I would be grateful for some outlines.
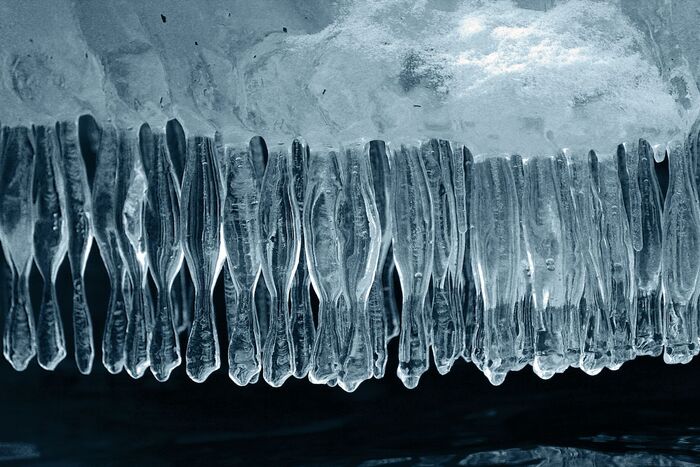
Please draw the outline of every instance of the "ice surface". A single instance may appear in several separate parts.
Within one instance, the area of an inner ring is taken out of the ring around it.
[[[429,136],[470,141],[477,152],[519,152],[533,154],[557,145],[580,147],[594,141],[608,149],[641,136],[661,144],[687,129],[699,111],[700,53],[694,28],[699,16],[694,0],[637,2],[577,0],[553,0],[545,11],[534,0],[482,2],[473,1],[342,0],[338,2],[267,0],[253,4],[243,0],[209,2],[204,10],[196,1],[145,2],[122,0],[99,4],[63,0],[47,4],[7,2],[0,7],[2,75],[0,121],[11,125],[71,118],[88,111],[99,120],[138,126],[145,121],[155,128],[176,116],[191,133],[208,134],[219,129],[229,142],[242,143],[258,133],[275,141],[304,134],[310,144],[370,138],[389,140]]]

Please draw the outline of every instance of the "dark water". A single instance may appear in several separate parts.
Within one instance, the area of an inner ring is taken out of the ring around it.
[[[242,388],[235,386],[222,369],[201,385],[188,380],[181,366],[166,383],[157,383],[150,374],[135,382],[125,374],[110,376],[96,358],[93,374],[84,377],[75,370],[72,358],[64,360],[55,372],[42,371],[34,363],[23,373],[14,372],[3,359],[0,366],[0,461],[40,466],[181,465],[401,465],[679,465],[700,463],[700,360],[686,365],[666,365],[659,359],[641,358],[626,364],[619,370],[589,377],[574,369],[543,382],[526,370],[509,376],[501,387],[493,387],[473,365],[459,362],[450,374],[441,377],[432,369],[415,390],[406,390],[395,376],[397,341],[393,341],[387,378],[363,383],[355,393],[347,394],[340,389],[315,386],[305,381],[290,380],[280,389],[261,384]],[[108,281],[94,253],[87,267],[88,289],[97,335],[101,336]],[[70,348],[70,289],[63,269],[59,292]],[[220,337],[225,343],[224,323],[220,322]]]

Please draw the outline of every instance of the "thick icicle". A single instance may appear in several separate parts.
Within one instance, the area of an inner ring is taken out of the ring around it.
[[[461,355],[465,361],[476,361],[475,356],[478,351],[476,345],[477,317],[483,313],[483,301],[480,296],[476,276],[473,268],[471,239],[474,229],[472,213],[472,201],[474,194],[474,159],[472,153],[465,145],[460,150],[464,173],[464,188],[466,219],[466,229],[463,235],[460,235],[460,249],[464,250],[464,256],[462,272],[463,283],[462,304],[462,310],[464,326],[464,347]]]
[[[645,140],[640,139],[637,147],[638,155],[638,168],[635,172],[637,176],[640,192],[642,249],[635,252],[635,272],[637,291],[637,314],[635,347],[637,355],[646,355],[657,356],[661,354],[663,342],[663,322],[661,302],[662,221],[662,208],[660,196],[660,190],[654,169],[653,150]]]
[[[425,303],[433,264],[434,234],[432,219],[432,210],[430,193],[424,167],[417,147],[401,145],[399,149],[392,154],[392,181],[393,194],[392,203],[394,223],[394,256],[401,284],[403,298],[399,347],[399,365],[397,374],[407,388],[416,387],[422,374],[428,369],[428,330],[426,326]]]
[[[446,374],[452,366],[458,348],[457,331],[457,314],[452,304],[451,289],[448,279],[448,270],[452,265],[457,255],[457,227],[454,196],[452,189],[450,169],[445,160],[441,162],[443,149],[438,140],[432,139],[422,145],[421,153],[426,172],[432,203],[432,219],[434,234],[434,255],[432,275],[432,315],[429,320],[430,324],[431,342],[436,367],[441,374]]]
[[[288,301],[294,270],[297,266],[300,249],[299,241],[300,235],[298,218],[299,214],[294,198],[294,181],[291,168],[291,157],[287,148],[282,145],[269,151],[269,158],[261,187],[261,196],[259,210],[262,271],[267,285],[272,297],[272,306],[267,337],[263,350],[263,377],[272,387],[278,387],[293,373],[294,356],[289,321]]]
[[[581,322],[581,354],[579,366],[586,373],[592,375],[599,373],[604,367],[609,365],[612,357],[609,316],[606,306],[609,300],[608,271],[603,262],[603,245],[606,241],[603,231],[603,209],[598,193],[598,158],[592,150],[586,159],[582,153],[573,158],[572,171],[572,181],[574,198],[577,208],[577,221],[582,233],[584,261],[586,272],[584,291],[579,310]]]
[[[255,286],[261,271],[260,252],[258,245],[259,233],[259,224],[258,209],[260,197],[260,187],[248,148],[242,149],[226,148],[228,170],[227,175],[227,186],[223,218],[223,231],[227,249],[228,260],[226,267],[237,290],[237,303],[228,309],[234,312],[227,317],[229,333],[228,361],[229,367],[229,376],[237,385],[246,385],[257,379],[261,369],[261,361],[260,332],[255,305]],[[226,293],[228,300],[233,300],[234,290]]]
[[[28,239],[32,238],[33,225],[32,218],[32,184],[35,155],[29,128],[24,127],[6,128],[2,128],[2,152],[0,162],[0,241],[11,272],[11,300],[10,307],[5,316],[3,339],[3,355],[16,371],[23,371],[36,353],[35,330],[33,314],[29,294],[29,273],[31,268],[32,250],[27,244]]]
[[[583,249],[584,240],[581,236],[581,229],[578,223],[572,189],[571,175],[568,157],[564,151],[560,151],[555,157],[555,178],[561,217],[565,295],[563,339],[566,366],[579,367],[581,344],[579,308],[585,284],[585,269]]]
[[[372,368],[375,379],[384,377],[387,358],[387,344],[389,337],[389,327],[396,307],[393,295],[386,295],[385,287],[388,287],[387,280],[393,283],[393,268],[389,269],[390,272],[384,273],[388,262],[393,263],[393,257],[388,256],[392,238],[391,189],[390,171],[386,145],[383,141],[374,140],[369,143],[368,156],[371,169],[371,176],[381,233],[381,245],[377,265],[377,269],[368,300],[368,314],[370,321],[370,337],[372,348]]]
[[[195,305],[186,353],[186,370],[191,379],[196,382],[204,382],[209,375],[220,367],[220,353],[212,299],[213,288],[217,277],[217,267],[221,250],[220,238],[221,232],[221,193],[218,163],[214,153],[214,142],[208,137],[190,137],[187,144],[187,159],[183,177],[183,183],[181,201],[181,232],[185,255],[195,288]]]
[[[664,292],[664,311],[665,339],[664,360],[668,363],[688,363],[698,352],[698,332],[697,328],[696,289],[700,267],[700,259],[697,254],[700,249],[700,212],[696,193],[692,183],[692,174],[687,153],[681,142],[675,141],[669,145],[668,157],[670,165],[670,179],[663,214],[662,276]]]
[[[255,289],[255,303],[260,329],[260,344],[263,348],[268,334],[272,302],[270,293],[263,274],[260,274]],[[261,186],[268,159],[268,152],[266,144],[262,137],[256,136],[249,141],[250,154],[253,165],[255,169],[255,176]]]
[[[76,363],[80,372],[84,374],[90,373],[94,357],[94,348],[92,322],[85,291],[84,270],[92,242],[91,211],[91,199],[84,162],[78,150],[76,126],[74,122],[59,122],[56,126],[61,149],[59,161],[60,175],[65,191],[65,212],[68,228],[68,256],[70,265],[73,287],[73,325]]]
[[[179,340],[175,325],[175,319],[171,291],[172,284],[183,260],[180,229],[180,187],[166,146],[165,135],[161,133],[153,134],[148,126],[144,125],[140,132],[141,157],[148,185],[146,194],[145,213],[146,248],[151,272],[157,291],[149,350],[149,357],[152,371],[157,380],[166,381],[173,369],[180,365],[181,361]]]
[[[636,176],[637,170],[637,162],[636,158],[638,154],[635,147],[631,147],[625,144],[620,144],[617,149],[616,156],[617,170],[623,197],[624,206],[628,221],[632,245],[635,251],[640,251],[642,247],[641,214],[641,204],[638,181]]]
[[[125,260],[126,270],[123,293],[127,302],[127,325],[125,339],[125,369],[132,378],[141,378],[150,364],[148,351],[152,318],[152,305],[150,291],[147,287],[147,258],[144,227],[144,217],[146,182],[142,164],[139,155],[139,148],[136,135],[124,133],[120,137],[120,157],[119,168],[120,174],[117,211],[119,225],[119,241],[120,249]]]
[[[319,301],[318,325],[309,379],[316,384],[324,384],[336,380],[341,370],[341,354],[340,343],[337,327],[337,315],[338,305],[343,289],[342,251],[340,245],[340,235],[338,223],[339,211],[343,196],[338,159],[335,151],[321,151],[313,150],[310,154],[307,186],[303,214],[303,223],[306,258],[312,283]]]
[[[536,336],[533,369],[537,375],[544,379],[550,378],[557,372],[563,371],[566,367],[563,334],[565,314],[564,249],[569,245],[563,245],[562,232],[562,216],[554,169],[554,160],[550,157],[530,158],[525,167],[525,222],[528,238],[529,255],[532,259],[533,304],[535,311],[535,328]]]
[[[66,356],[64,331],[57,299],[55,283],[60,265],[66,253],[68,233],[63,209],[64,201],[60,183],[57,179],[56,161],[58,150],[58,144],[54,129],[49,126],[39,126],[34,128],[34,134],[36,150],[33,188],[34,220],[33,243],[36,263],[43,280],[42,300],[37,322],[37,361],[42,368],[53,370]]]
[[[339,225],[344,273],[344,282],[345,294],[348,299],[349,315],[350,322],[347,340],[341,343],[341,354],[342,368],[338,385],[348,392],[354,391],[361,382],[372,377],[373,352],[370,337],[370,326],[367,306],[368,298],[375,277],[381,245],[381,229],[370,172],[367,146],[356,144],[343,150],[343,187],[345,194],[341,212]]]
[[[523,209],[525,181],[523,158],[519,155],[514,155],[509,158],[517,195],[519,208],[520,256],[519,279],[518,283],[517,300],[515,306],[515,312],[517,332],[516,349],[518,362],[516,369],[522,369],[527,365],[533,363],[535,349],[534,345],[535,341],[534,331],[532,291],[532,258],[529,253],[530,247],[528,242],[527,229],[524,222],[525,216]]]
[[[92,187],[93,225],[93,232],[110,281],[110,294],[102,343],[102,360],[105,367],[110,373],[117,374],[123,369],[125,362],[125,344],[127,321],[125,298],[123,294],[124,263],[119,244],[119,225],[121,225],[121,215],[117,212],[119,177],[119,167],[121,160],[119,133],[113,125],[109,124],[103,128],[97,157],[94,182]]]
[[[604,266],[608,271],[609,289],[610,293],[607,308],[610,318],[613,354],[610,369],[617,369],[625,362],[634,358],[634,327],[636,323],[634,301],[634,289],[632,281],[634,270],[634,252],[624,205],[623,195],[615,162],[600,164],[599,177],[599,191],[603,209],[603,230],[605,241],[600,244],[603,251]]]
[[[191,312],[193,308],[193,284],[185,262],[183,261],[172,287],[173,312],[175,317],[176,328],[180,334],[189,329],[191,322]],[[187,154],[187,142],[183,127],[177,119],[172,119],[167,122],[166,127],[166,139],[173,170],[177,179],[178,187],[182,188],[182,183]]]
[[[295,378],[305,378],[310,370],[316,330],[314,324],[311,305],[310,288],[310,279],[305,255],[304,234],[301,224],[299,230],[300,236],[299,240],[300,246],[299,261],[295,271],[290,297],[291,319],[291,332],[294,351],[294,373]],[[291,157],[291,167],[294,186],[294,201],[299,212],[297,222],[302,223],[305,194],[307,182],[308,158],[309,148],[303,140],[295,139],[292,144]]]
[[[482,370],[492,384],[497,385],[503,382],[508,372],[517,368],[516,343],[514,313],[519,281],[520,243],[518,201],[511,169],[507,159],[495,155],[475,165],[471,212],[473,230],[471,238],[471,260],[483,302],[483,314],[477,325],[477,342],[481,341],[482,354],[476,356],[475,362]]]

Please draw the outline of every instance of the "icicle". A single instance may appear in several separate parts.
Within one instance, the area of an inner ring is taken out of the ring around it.
[[[343,150],[342,169],[344,195],[339,222],[339,229],[342,239],[341,246],[345,294],[348,300],[349,316],[349,329],[346,341],[341,343],[341,358],[342,368],[338,384],[348,392],[354,391],[361,382],[372,377],[373,373],[372,364],[373,358],[367,300],[375,277],[381,245],[381,229],[370,172],[367,148],[356,144]]]
[[[516,349],[518,362],[515,369],[519,370],[532,363],[534,359],[534,344],[535,340],[533,327],[532,284],[532,258],[529,253],[530,247],[528,241],[527,230],[524,222],[525,216],[523,209],[525,181],[524,176],[524,165],[521,155],[514,155],[509,158],[518,200],[519,212],[520,246],[520,276],[516,295],[518,298],[515,305],[515,312],[517,332]]]
[[[432,220],[434,232],[434,255],[432,276],[433,296],[431,323],[431,340],[436,367],[441,374],[446,374],[451,367],[457,352],[458,343],[457,336],[457,314],[452,306],[450,285],[447,278],[448,270],[456,262],[457,250],[457,222],[455,212],[454,192],[452,191],[451,172],[445,151],[436,139],[422,144],[421,153],[426,172],[432,203]]]
[[[149,357],[152,371],[157,380],[164,381],[168,379],[173,369],[180,365],[181,361],[179,339],[177,334],[171,290],[172,285],[183,261],[183,252],[181,246],[180,219],[180,187],[166,146],[165,135],[151,133],[150,128],[143,126],[140,132],[141,155],[147,181],[144,228],[147,233],[146,244],[149,265],[156,287],[157,293],[152,331],[149,346]]]
[[[34,319],[29,294],[29,273],[31,268],[32,250],[27,244],[33,233],[32,210],[32,183],[35,154],[29,129],[24,127],[6,128],[2,129],[2,152],[0,162],[0,241],[11,270],[11,300],[10,307],[5,316],[3,339],[3,355],[16,371],[24,371],[36,353],[35,330]]]
[[[269,158],[262,184],[259,212],[260,220],[260,240],[262,271],[272,297],[272,306],[268,333],[263,350],[263,378],[274,387],[278,387],[292,374],[294,358],[289,321],[288,301],[293,275],[298,262],[300,248],[299,241],[300,237],[297,206],[294,201],[294,189],[291,168],[291,157],[286,147],[281,145],[269,152]]]
[[[504,158],[493,156],[476,165],[474,177],[474,189],[472,196],[471,216],[474,229],[471,239],[471,258],[483,299],[483,317],[479,324],[481,336],[476,339],[482,341],[483,355],[477,355],[477,361],[492,384],[497,385],[503,382],[508,372],[517,367],[516,344],[514,312],[519,280],[520,242],[518,203],[515,184],[508,161]]]
[[[119,373],[125,365],[125,339],[127,323],[126,305],[122,284],[124,273],[124,261],[120,252],[118,223],[121,224],[121,216],[117,214],[120,157],[119,144],[119,135],[114,125],[108,124],[103,127],[96,163],[95,177],[92,189],[93,223],[93,232],[110,281],[110,294],[102,343],[102,362],[106,369],[113,374]]]
[[[174,281],[171,292],[176,329],[180,333],[188,330],[191,324],[191,312],[193,308],[193,286],[190,275],[187,269],[186,263],[182,261],[180,268]],[[182,187],[184,168],[186,164],[187,150],[187,143],[185,134],[181,124],[177,119],[172,119],[167,122],[166,127],[166,140],[173,171],[177,179],[178,189]]]
[[[73,286],[73,325],[76,363],[80,373],[89,374],[92,368],[94,352],[92,321],[86,298],[84,275],[85,266],[92,242],[91,221],[91,199],[84,162],[78,151],[76,126],[74,122],[58,122],[57,133],[61,147],[59,164],[65,197],[65,210],[68,229],[68,254]]]
[[[218,163],[214,153],[214,143],[210,138],[200,137],[190,137],[187,143],[187,159],[183,177],[181,204],[180,228],[185,255],[195,288],[195,305],[186,353],[186,370],[191,379],[196,382],[204,382],[209,375],[220,367],[220,353],[212,299],[213,288],[216,281],[221,247],[220,237],[221,231],[221,193]]]
[[[610,317],[613,351],[611,369],[617,369],[625,362],[634,358],[634,326],[636,322],[634,293],[636,292],[632,286],[632,275],[634,271],[634,252],[624,205],[621,186],[615,164],[600,164],[599,179],[599,191],[603,209],[603,231],[605,241],[600,244],[603,250],[604,267],[608,270],[608,275],[610,295],[607,309]]]
[[[226,294],[229,301],[236,297],[236,302],[226,307],[234,312],[227,316],[229,332],[229,345],[228,352],[229,376],[237,385],[246,385],[256,379],[261,369],[260,331],[255,306],[255,286],[261,270],[260,251],[257,244],[259,237],[259,226],[258,209],[260,197],[260,188],[248,149],[227,148],[227,192],[224,205],[223,228],[228,257],[227,267],[237,291],[230,291]]]
[[[120,153],[120,183],[118,199],[118,221],[120,225],[120,247],[127,266],[124,296],[132,301],[127,309],[127,323],[125,343],[125,369],[132,378],[141,378],[150,364],[148,352],[152,318],[152,312],[150,291],[146,288],[147,280],[147,263],[144,224],[144,215],[146,184],[145,176],[139,154],[139,148],[135,136],[128,135],[123,147],[124,151]]]
[[[665,339],[664,360],[668,363],[688,363],[698,351],[697,311],[695,294],[700,268],[700,261],[697,254],[700,249],[700,214],[697,197],[692,185],[688,155],[681,142],[676,141],[670,144],[668,157],[670,165],[670,180],[663,213],[662,277],[665,297],[664,304]]]
[[[303,215],[305,192],[307,184],[308,158],[309,148],[303,140],[295,139],[292,144],[291,157],[291,167],[294,186],[294,201],[299,212],[298,218],[300,238],[299,237],[300,248],[299,261],[295,271],[290,298],[292,343],[294,348],[294,377],[305,378],[310,370],[316,330],[314,324],[311,305],[310,288],[310,280],[306,260],[304,240],[304,232],[301,226]]]
[[[640,223],[642,235],[642,249],[635,252],[635,274],[637,290],[637,314],[635,347],[637,355],[646,355],[657,356],[661,354],[663,342],[663,322],[661,300],[662,223],[662,207],[660,197],[660,190],[654,169],[654,162],[650,145],[644,140],[640,138],[638,146],[638,167],[637,174],[640,191],[640,210],[641,214]]]
[[[336,152],[312,150],[309,160],[308,183],[305,197],[303,223],[306,258],[312,283],[319,300],[318,326],[309,379],[316,384],[324,384],[336,380],[341,369],[341,352],[337,326],[337,308],[342,292],[343,276],[338,219],[340,214],[338,210],[343,196],[341,182],[339,165]]]
[[[393,194],[392,203],[394,223],[394,257],[402,287],[403,302],[401,314],[401,331],[399,345],[399,365],[397,374],[407,388],[413,388],[417,385],[421,376],[428,368],[428,330],[426,326],[425,303],[433,264],[434,234],[430,193],[424,167],[417,148],[403,145],[392,154],[392,189]]]
[[[370,321],[370,337],[372,348],[372,368],[375,379],[384,377],[387,358],[387,344],[390,337],[389,327],[393,325],[393,314],[397,313],[393,295],[393,268],[387,268],[387,263],[393,264],[393,256],[389,259],[389,251],[391,246],[392,238],[391,186],[389,162],[386,145],[383,141],[374,140],[368,144],[368,155],[371,171],[371,178],[381,234],[381,244],[377,264],[377,269],[368,300],[368,313]],[[385,287],[392,287],[389,291]]]
[[[63,192],[59,189],[60,183],[57,179],[56,160],[58,153],[58,142],[53,128],[44,126],[34,127],[34,136],[36,143],[36,150],[33,187],[34,219],[33,241],[36,263],[43,280],[42,302],[37,321],[37,361],[42,368],[53,370],[66,356],[65,340],[63,326],[57,300],[55,283],[59,268],[67,251],[68,234],[64,212],[62,207],[65,203]]]
[[[566,367],[563,334],[565,315],[564,250],[567,246],[562,244],[562,215],[554,171],[554,160],[550,157],[530,158],[525,167],[525,221],[529,243],[529,255],[532,259],[533,304],[535,309],[535,327],[536,331],[535,354],[533,369],[537,375],[544,379],[550,378],[557,372],[561,372]]]
[[[585,241],[581,236],[581,229],[577,222],[575,205],[572,190],[571,176],[568,158],[564,152],[560,151],[555,157],[554,167],[555,171],[555,186],[559,200],[559,209],[561,217],[561,231],[563,251],[563,264],[565,291],[564,320],[563,335],[565,358],[566,366],[579,367],[581,345],[579,307],[585,284],[585,270],[583,250],[583,245]]]

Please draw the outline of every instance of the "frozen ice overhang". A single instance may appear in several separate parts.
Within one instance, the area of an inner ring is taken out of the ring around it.
[[[700,56],[695,25],[700,17],[694,0],[634,2],[623,0],[604,2],[574,0],[462,1],[341,0],[336,2],[271,0],[198,3],[183,1],[142,2],[127,0],[79,3],[67,0],[48,2],[6,2],[0,5],[1,74],[0,123],[15,124],[73,119],[86,111],[102,121],[111,120],[121,126],[147,123],[161,128],[169,118],[178,118],[189,133],[209,134],[221,130],[226,142],[241,142],[258,133],[271,141],[302,135],[311,143],[377,138],[395,140],[431,136],[468,142],[478,152],[548,153],[562,146],[612,150],[619,142],[643,137],[661,144],[686,131],[699,112],[698,83]]]

